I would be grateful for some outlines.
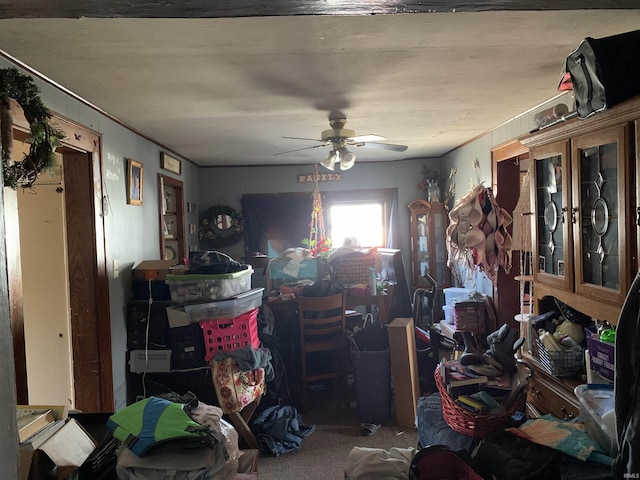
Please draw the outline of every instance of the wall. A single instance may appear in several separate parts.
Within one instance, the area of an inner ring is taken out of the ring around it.
[[[219,203],[221,196],[233,208],[240,209],[242,195],[262,193],[308,192],[310,196],[314,190],[314,183],[298,183],[298,175],[315,173],[313,165],[297,165],[299,166],[231,167],[204,168],[200,170],[200,203],[199,208],[204,209]],[[411,264],[409,254],[410,242],[409,213],[406,205],[417,198],[425,198],[426,193],[419,191],[417,186],[425,164],[430,168],[438,170],[437,159],[413,159],[395,162],[378,162],[374,163],[358,162],[349,170],[344,172],[335,171],[342,174],[341,181],[319,183],[320,192],[385,188],[398,188],[398,209],[400,238],[398,243],[403,252],[403,256],[408,275]],[[244,257],[244,242],[223,250],[234,257]],[[318,173],[331,173],[323,167],[319,167]]]

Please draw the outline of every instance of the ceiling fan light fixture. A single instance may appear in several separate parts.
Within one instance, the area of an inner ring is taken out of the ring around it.
[[[341,147],[338,151],[340,159],[340,170],[347,170],[353,167],[355,163],[356,158],[355,154],[349,151],[346,147]]]
[[[329,153],[328,157],[320,162],[320,165],[328,169],[328,170],[332,171],[334,170],[337,157],[337,153],[335,150],[331,150]]]

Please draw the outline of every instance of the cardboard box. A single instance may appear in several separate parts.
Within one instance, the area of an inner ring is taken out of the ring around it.
[[[132,275],[133,280],[140,280],[144,281],[153,280],[166,280],[166,275],[173,273],[178,273],[173,267],[177,265],[177,260],[145,260],[133,268]]]
[[[30,438],[26,442],[19,444],[19,459],[20,479],[24,480],[28,479],[35,451],[47,440],[57,432],[64,424],[68,416],[68,407],[64,405],[17,405],[17,410],[51,410],[56,421]]]
[[[20,479],[29,478],[30,471],[39,472],[46,472],[55,465],[58,479],[72,478],[75,472],[96,448],[96,442],[86,430],[74,418],[60,419],[61,424],[60,428],[36,449],[29,452],[27,447],[21,446],[20,457]]]
[[[394,401],[397,425],[402,428],[415,428],[417,404],[420,394],[420,390],[417,357],[415,338],[414,323],[412,318],[395,318],[388,326],[389,345],[391,360],[391,376],[394,389]]]
[[[601,376],[611,382],[614,382],[615,370],[615,344],[602,341],[596,333],[587,337],[587,346],[590,356],[590,367]]]

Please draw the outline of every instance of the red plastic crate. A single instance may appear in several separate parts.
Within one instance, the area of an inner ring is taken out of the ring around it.
[[[230,351],[240,349],[250,345],[255,349],[259,348],[260,341],[258,335],[257,318],[258,310],[257,308],[233,318],[211,320],[207,321],[199,322],[203,332],[205,347],[205,360],[211,360],[218,351]]]

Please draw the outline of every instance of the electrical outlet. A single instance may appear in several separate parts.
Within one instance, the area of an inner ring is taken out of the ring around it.
[[[117,260],[113,260],[113,276],[114,278],[118,278],[119,276],[119,261]]]

